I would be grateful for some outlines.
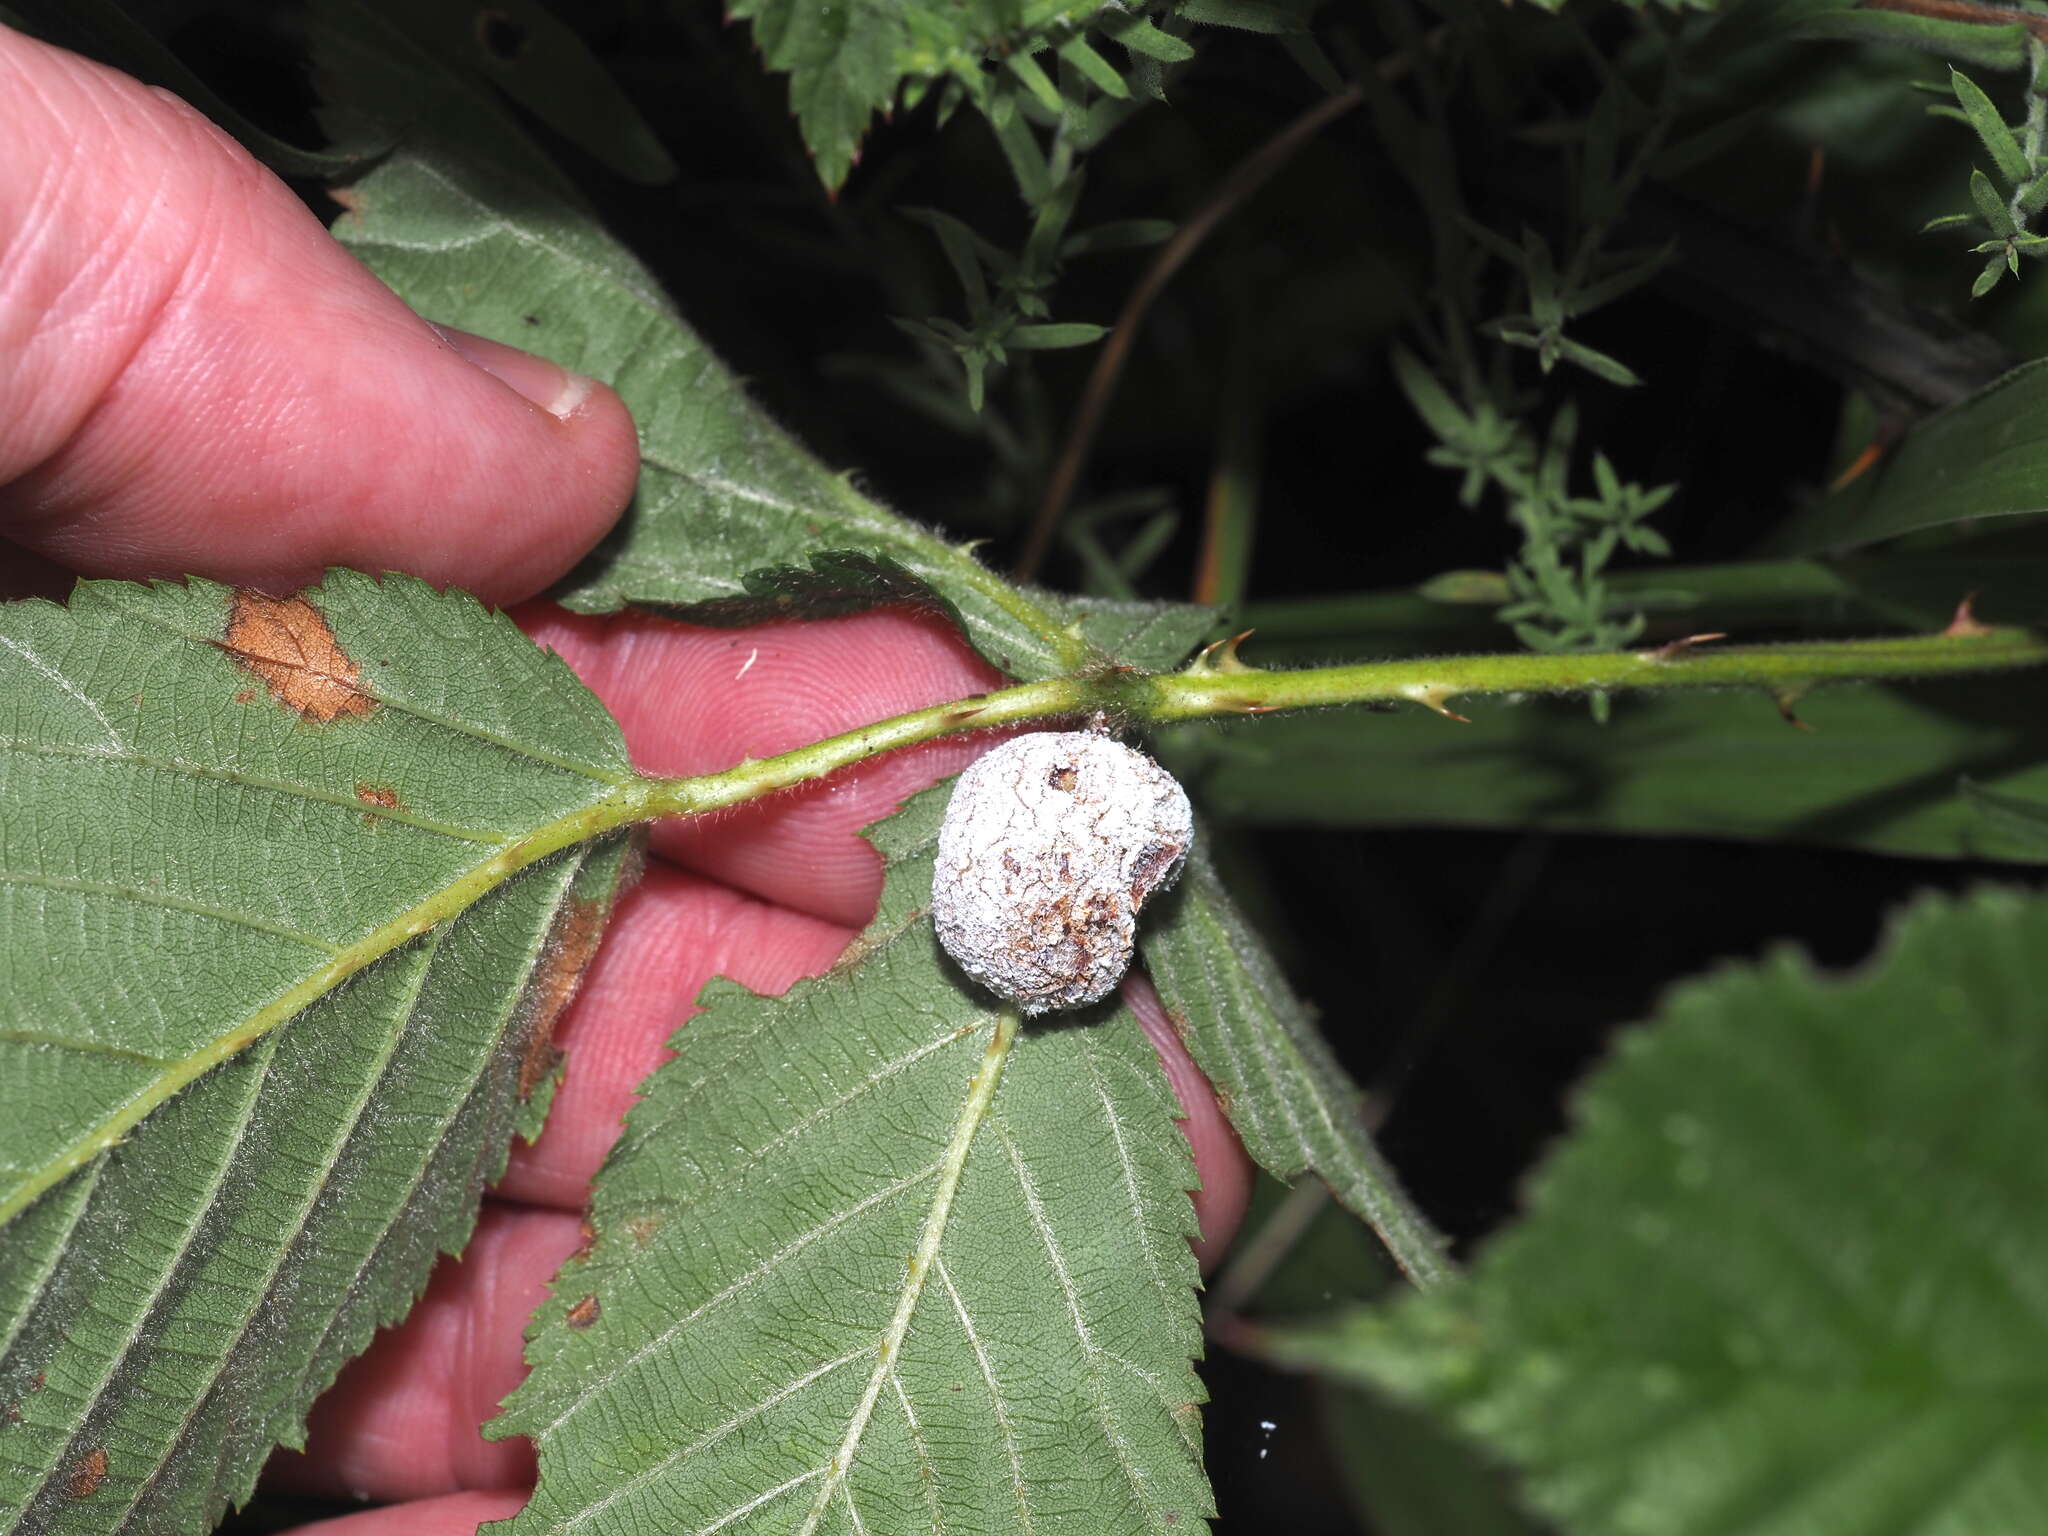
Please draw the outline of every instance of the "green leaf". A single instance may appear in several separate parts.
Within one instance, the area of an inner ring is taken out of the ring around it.
[[[2012,1532],[2048,1528],[2048,1367],[2043,1366],[2041,1276],[2048,1271],[2048,1226],[2040,1221],[2039,1129],[2048,1113],[2048,1048],[2037,1000],[2048,983],[2048,902],[2015,891],[1926,901],[1896,922],[1879,964],[1845,978],[1823,977],[1795,951],[1683,986],[1587,1087],[1576,1110],[1577,1131],[1536,1180],[1526,1218],[1484,1254],[1464,1287],[1281,1340],[1283,1355],[1428,1402],[1522,1469],[1532,1503],[1582,1536],[1770,1530],[1873,1536],[1902,1530]]]
[[[1502,1469],[1486,1462],[1468,1440],[1439,1426],[1422,1411],[1375,1394],[1345,1387],[1330,1387],[1324,1401],[1326,1432],[1333,1456],[1357,1507],[1370,1518],[1373,1536],[1542,1536],[1545,1528],[1515,1507]]]
[[[1140,937],[1144,959],[1163,1002],[1189,1050],[1220,1094],[1246,1150],[1266,1171],[1287,1182],[1311,1171],[1324,1180],[1342,1204],[1373,1226],[1396,1259],[1419,1284],[1438,1282],[1450,1273],[1432,1234],[1418,1223],[1364,1123],[1358,1090],[1324,1042],[1308,1007],[1290,990],[1268,948],[1238,909],[1199,846],[1179,886],[1163,898]]]
[[[1032,0],[1021,7],[1006,0],[964,0],[943,4],[928,0],[847,0],[843,4],[821,5],[802,0],[733,0],[728,15],[752,22],[755,40],[769,68],[789,75],[791,104],[825,186],[836,189],[846,179],[872,117],[891,108],[901,90],[955,77],[978,81],[982,59],[1006,59],[1023,79],[1027,69],[1015,62],[1041,51],[1102,8],[1102,0]],[[1027,68],[1044,81],[1043,71],[1030,63]],[[1051,107],[1064,107],[1055,89]]]
[[[2048,802],[2025,799],[1988,790],[1966,776],[1959,785],[1963,797],[1992,825],[2017,845],[2030,849],[2036,859],[2048,863]]]
[[[2036,860],[2038,849],[1986,822],[1954,794],[1956,777],[1965,773],[2002,792],[2048,799],[2048,717],[2039,680],[1958,681],[1923,688],[1844,687],[1821,690],[1796,706],[1811,731],[1792,730],[1760,693],[1617,700],[1611,725],[1596,727],[1566,700],[1459,706],[1472,723],[1456,724],[1419,710],[1394,714],[1339,713],[1290,716],[1175,738],[1174,765],[1216,815],[1244,823],[1541,828],[1562,831],[1701,836],[1839,846],[1926,857]]]
[[[336,236],[414,307],[442,322],[536,351],[613,385],[632,408],[641,432],[643,466],[637,502],[621,525],[553,594],[577,612],[607,612],[636,603],[699,622],[748,623],[781,614],[782,574],[805,567],[821,551],[842,552],[842,576],[863,560],[903,578],[953,615],[976,648],[997,667],[1024,680],[1060,675],[1105,659],[1156,668],[1181,657],[1098,652],[1081,606],[1049,594],[1021,590],[985,568],[970,551],[894,514],[821,465],[767,417],[681,319],[639,263],[615,241],[506,113],[486,95],[451,76],[380,17],[342,0],[322,0],[336,21],[318,33],[322,64],[345,93],[415,119],[409,145],[346,190]],[[872,602],[903,601],[907,588],[894,576],[869,587]]]
[[[1869,475],[1790,518],[1767,542],[1772,555],[1806,555],[1851,548],[1925,528],[2048,510],[2048,359],[2020,365],[1972,397],[1921,422]]]
[[[1090,345],[1108,334],[1109,327],[1088,323],[1069,322],[1065,323],[1029,324],[1015,326],[1004,338],[1006,345],[1022,350],[1055,350]]]
[[[1640,376],[1617,359],[1561,335],[1556,340],[1557,356],[1562,359],[1573,363],[1605,381],[1624,387],[1637,387],[1643,382]]]
[[[1981,67],[2002,70],[2025,68],[2027,33],[2020,25],[1996,26],[1870,9],[1851,4],[1839,9],[1827,8],[1808,15],[1786,31],[1792,37],[1839,39],[1910,48]]]
[[[1170,1089],[1139,1024],[1119,1007],[1023,1029],[1005,1058],[1000,1010],[957,978],[927,923],[933,839],[950,787],[939,786],[870,832],[889,869],[879,916],[836,971],[770,999],[718,981],[648,1084],[597,1184],[592,1251],[563,1270],[532,1334],[533,1373],[492,1431],[535,1435],[542,1451],[539,1491],[509,1536],[587,1528],[685,1530],[747,1530],[1193,1532],[1211,1509],[1199,1462],[1201,1387],[1189,1365],[1201,1337],[1193,1293],[1191,1166]]]
[[[1177,227],[1170,219],[1133,219],[1109,221],[1067,237],[1060,245],[1060,256],[1066,258],[1149,246],[1162,243],[1173,236]]]
[[[598,941],[626,851],[602,811],[634,779],[616,726],[565,666],[470,599],[406,578],[337,574],[298,600],[239,595],[210,584],[81,583],[68,608],[26,601],[0,609],[0,1122],[0,1347],[0,1527],[31,1531],[202,1531],[248,1492],[274,1443],[299,1444],[306,1407],[379,1326],[403,1316],[438,1252],[458,1250],[515,1129],[532,1137],[552,1086],[551,1025]]]
[[[2009,185],[2017,187],[2027,182],[2034,172],[2019,143],[1997,108],[1977,85],[1958,70],[1951,69],[1951,85],[1959,106],[2001,175]]]
[[[2003,198],[1982,170],[1972,169],[1970,191],[1979,216],[1996,236],[2009,237],[2018,233],[2017,228]]]

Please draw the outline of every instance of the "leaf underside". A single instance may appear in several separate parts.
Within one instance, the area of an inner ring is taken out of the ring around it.
[[[1192,1170],[1170,1089],[1140,1026],[1120,1008],[1023,1031],[984,1115],[965,1122],[964,1167],[931,1264],[913,1263],[997,1017],[941,956],[924,915],[942,785],[872,831],[890,867],[880,916],[837,971],[771,999],[717,981],[646,1090],[597,1185],[592,1250],[563,1270],[532,1334],[533,1373],[492,1431],[535,1435],[542,1451],[540,1490],[507,1536],[576,1530],[1105,1533],[1195,1530],[1211,1509],[1201,1469],[1190,1200]],[[892,1345],[892,1323],[907,1305],[908,1326]]]
[[[1426,1255],[1427,1271],[1411,1277],[1426,1283],[1446,1276],[1429,1235],[1415,1228],[1392,1172],[1379,1153],[1363,1120],[1360,1091],[1333,1056],[1308,1007],[1293,993],[1261,938],[1237,907],[1205,853],[1196,852],[1180,884],[1148,914],[1140,943],[1150,975],[1183,1041],[1221,1097],[1247,1152],[1268,1172],[1286,1181],[1311,1171],[1325,1181],[1342,1204],[1386,1236],[1395,1252]]]
[[[1681,988],[1586,1090],[1575,1135],[1538,1179],[1526,1220],[1485,1254],[1464,1288],[1281,1338],[1285,1354],[1433,1403],[1524,1471],[1531,1500],[1571,1530],[1594,1536],[1687,1536],[1707,1531],[1776,1536],[1960,1536],[2048,1529],[2048,1229],[2040,1220],[2040,1127],[2048,1117],[2048,1045],[2038,1000],[2048,985],[2048,902],[2007,890],[1926,902],[1899,922],[1879,966],[1845,981],[1822,978],[1791,952]]]
[[[410,580],[336,573],[301,600],[254,598],[211,585],[81,583],[68,609],[31,601],[0,612],[0,1199],[29,1203],[0,1236],[0,1531],[203,1531],[249,1490],[273,1443],[298,1443],[306,1407],[379,1325],[402,1317],[439,1252],[459,1249],[514,1133],[535,1134],[555,1076],[547,1034],[596,944],[628,857],[624,835],[574,846],[455,898],[449,894],[513,846],[601,800],[629,773],[616,726],[562,664],[469,599]]]
[[[903,602],[945,609],[989,662],[1023,681],[1057,676],[1108,659],[1151,669],[1176,664],[1215,623],[1212,610],[1188,606],[1075,600],[1015,588],[983,567],[972,553],[872,502],[773,423],[682,319],[635,257],[615,240],[479,80],[457,75],[393,14],[345,0],[321,0],[315,47],[337,94],[402,136],[406,145],[348,188],[334,234],[414,308],[436,320],[531,350],[612,384],[634,411],[644,461],[636,501],[618,528],[553,594],[570,608],[593,613],[644,605],[696,623],[736,624]]]

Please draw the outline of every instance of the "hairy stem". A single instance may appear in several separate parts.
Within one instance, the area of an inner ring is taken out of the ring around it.
[[[1965,616],[1941,634],[1870,640],[1726,646],[1679,642],[1652,650],[1570,654],[1527,653],[1399,660],[1290,671],[1267,671],[1244,666],[1226,646],[1215,664],[1206,657],[1180,673],[1142,674],[1121,670],[1030,683],[897,716],[789,752],[708,775],[642,782],[619,808],[625,819],[697,814],[738,804],[818,778],[888,751],[959,732],[1101,714],[1133,726],[1361,703],[1416,703],[1448,715],[1447,702],[1458,697],[1749,687],[1763,691],[1782,707],[1821,684],[1968,674],[2048,663],[2048,638],[2023,628],[1979,626]]]

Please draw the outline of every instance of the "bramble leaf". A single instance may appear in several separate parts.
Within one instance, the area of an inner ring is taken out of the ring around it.
[[[1925,902],[1897,922],[1878,965],[1849,977],[1825,978],[1793,950],[1683,986],[1583,1092],[1575,1133],[1538,1177],[1526,1218],[1481,1256],[1465,1286],[1275,1337],[1282,1356],[1426,1402],[1522,1470],[1530,1501],[1576,1534],[1630,1536],[1742,1530],[1869,1536],[1898,1531],[2025,1531],[2048,1523],[2048,1369],[2042,1366],[2048,1233],[2039,1219],[2039,1128],[2048,1111],[2048,1047],[2036,1001],[2048,983],[2048,902],[2013,890]]]
[[[1345,1207],[1372,1225],[1413,1278],[1425,1284],[1449,1273],[1429,1234],[1415,1228],[1391,1170],[1381,1157],[1363,1120],[1359,1091],[1325,1043],[1307,1006],[1291,991],[1265,944],[1232,901],[1222,882],[1199,846],[1179,887],[1160,899],[1140,937],[1150,975],[1189,1051],[1218,1090],[1247,1152],[1272,1175],[1288,1182],[1309,1171],[1322,1178]]]
[[[945,609],[990,663],[1025,681],[1061,674],[1107,659],[1152,669],[1177,663],[1211,622],[1207,609],[1075,601],[1017,587],[985,568],[971,552],[873,502],[772,423],[684,322],[635,258],[605,232],[593,213],[480,83],[452,74],[405,33],[398,19],[358,0],[320,0],[332,23],[315,34],[325,70],[353,103],[406,130],[405,146],[347,189],[335,234],[414,307],[437,320],[532,350],[613,384],[635,412],[644,464],[636,503],[618,529],[553,594],[578,612],[609,612],[633,603],[697,622],[740,624],[816,610],[792,605],[787,572],[828,569],[804,589],[846,607],[919,600]],[[1187,639],[1177,650],[1104,651],[1102,637],[1122,632]]]
[[[951,786],[937,787],[870,832],[889,869],[879,915],[837,970],[769,999],[714,981],[702,1012],[671,1039],[677,1056],[650,1079],[597,1183],[591,1252],[566,1266],[531,1335],[532,1373],[492,1432],[532,1434],[541,1448],[540,1489],[506,1536],[588,1529],[928,1532],[1189,1532],[1211,1511],[1199,1457],[1201,1387],[1189,1366],[1200,1340],[1190,1248],[1192,1170],[1170,1089],[1137,1020],[1116,1006],[1025,1028],[1006,1052],[994,1000],[971,990],[940,952],[927,919],[933,839]]]
[[[305,1409],[378,1326],[404,1315],[438,1252],[459,1250],[514,1131],[533,1136],[552,1087],[551,1028],[600,938],[626,852],[602,811],[632,778],[617,727],[566,667],[470,599],[406,578],[337,573],[299,598],[275,599],[210,585],[81,583],[68,609],[35,600],[0,608],[0,1218],[0,1402],[0,1530],[201,1532],[248,1492],[274,1443],[298,1444]]]

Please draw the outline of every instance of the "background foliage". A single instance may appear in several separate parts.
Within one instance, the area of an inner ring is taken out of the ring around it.
[[[560,594],[588,610],[639,602],[716,623],[895,599],[940,604],[1013,675],[1175,662],[1224,617],[1256,663],[1515,647],[1562,652],[1730,631],[1743,641],[1939,629],[1967,593],[1988,622],[2048,620],[2048,442],[2041,437],[2043,53],[2028,12],[1964,20],[1810,0],[1544,11],[1471,3],[841,6],[608,3],[568,9],[326,0],[306,11],[155,0],[31,16],[63,37],[200,98],[334,216],[336,232],[423,311],[614,377],[641,419],[650,468],[631,522]],[[1210,1300],[1208,1459],[1222,1531],[1996,1531],[2043,1525],[2038,1350],[2038,903],[2029,869],[2048,857],[2042,683],[2026,674],[1963,684],[1491,704],[1464,727],[1421,713],[1328,713],[1163,733],[1158,743],[1213,816],[1212,857],[1162,914],[1147,960],[1269,1171],[1319,1171],[1354,1210],[1372,1208],[1378,1156],[1349,1107],[1353,1077],[1385,1151],[1475,1272],[1451,1294],[1387,1308],[1388,1266],[1340,1207],[1270,1184]],[[1140,326],[1043,572],[1056,598],[985,575],[1029,542],[1093,365],[1133,286],[1244,158],[1347,89],[1358,98],[1223,219]],[[1907,895],[1999,878],[2009,892],[1920,905],[1853,985],[1779,952],[1658,999],[1673,979],[1795,937],[1824,964],[1861,961]],[[762,1004],[728,996],[689,1051],[718,1048]],[[550,1319],[543,1358],[616,1348]],[[662,1449],[630,1442],[604,1473],[630,1477]],[[1187,1347],[1169,1308],[1147,1370]],[[1146,1198],[1178,1209],[1162,1146]],[[1180,1478],[1169,1411],[1151,1449]]]

